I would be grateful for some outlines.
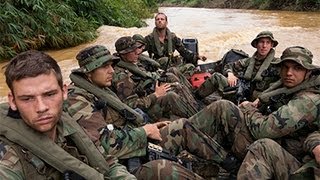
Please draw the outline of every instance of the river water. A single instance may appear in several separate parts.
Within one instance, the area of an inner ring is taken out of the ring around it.
[[[250,55],[254,53],[255,49],[250,44],[251,42],[260,31],[269,30],[273,32],[276,40],[280,43],[276,48],[276,56],[280,56],[282,51],[289,46],[298,45],[303,46],[309,49],[314,53],[314,63],[320,65],[320,13],[316,12],[269,11],[253,10],[223,9],[187,8],[179,8],[172,7],[168,8],[160,8],[158,12],[164,12],[168,17],[168,26],[171,31],[176,33],[181,38],[198,38],[199,54],[207,56],[209,61],[215,61],[221,59],[224,53],[233,48],[242,49]],[[66,83],[70,82],[68,76],[71,70],[77,67],[77,63],[75,59],[76,54],[82,49],[90,45],[101,44],[106,46],[111,52],[115,52],[114,42],[122,36],[132,35],[138,33],[144,35],[150,34],[154,26],[154,19],[146,19],[148,27],[138,28],[123,28],[111,26],[101,26],[98,30],[99,36],[95,41],[80,45],[75,47],[47,52],[57,60],[62,69],[64,78]],[[6,101],[6,96],[8,89],[6,86],[2,67],[7,63],[0,63],[0,101]]]

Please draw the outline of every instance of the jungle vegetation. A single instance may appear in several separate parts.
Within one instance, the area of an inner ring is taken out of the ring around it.
[[[125,27],[140,27],[145,25],[143,19],[152,17],[152,13],[158,8],[155,0],[2,0],[0,3],[0,60],[11,58],[18,53],[24,51],[31,49],[56,49],[75,46],[82,43],[92,40],[97,36],[96,29],[102,25],[109,25]]]

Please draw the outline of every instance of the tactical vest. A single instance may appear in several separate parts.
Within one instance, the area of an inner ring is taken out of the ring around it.
[[[55,143],[53,143],[51,139],[44,134],[36,131],[25,124],[23,120],[18,118],[14,118],[7,116],[8,110],[8,103],[4,103],[0,105],[0,135],[4,136],[8,140],[26,149],[40,159],[44,161],[55,169],[61,173],[71,170],[87,179],[105,179],[104,175],[106,175],[109,168],[107,163],[103,156],[83,131],[80,126],[67,115],[63,114],[61,118],[62,122],[67,126],[72,127],[76,132],[70,135],[69,137],[76,145],[79,152],[87,157],[90,166],[68,153]],[[38,173],[28,172],[27,177]],[[29,171],[33,168],[29,166],[24,169]],[[37,178],[43,177],[42,175],[38,175]]]
[[[89,92],[93,94],[104,101],[111,107],[121,114],[125,119],[138,126],[140,126],[144,124],[144,120],[142,116],[134,110],[124,103],[119,100],[116,96],[111,90],[107,88],[103,89],[96,86],[89,82],[78,74],[72,73],[71,72],[70,77],[71,81],[77,86],[84,89]]]

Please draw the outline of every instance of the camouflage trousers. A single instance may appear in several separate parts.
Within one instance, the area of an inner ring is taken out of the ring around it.
[[[238,172],[238,179],[280,179],[278,180],[285,179],[289,179],[290,175],[294,173],[302,165],[297,159],[284,149],[276,142],[270,139],[261,139],[256,141],[251,145],[247,154]]]
[[[201,99],[204,98],[213,93],[216,92],[222,96],[223,95],[222,92],[223,92],[225,87],[228,87],[228,82],[226,77],[220,73],[213,73],[210,78],[207,79],[196,91],[197,96]]]
[[[138,169],[134,175],[140,180],[158,180],[162,179],[171,180],[185,179],[192,180],[199,180],[203,179],[203,178],[189,170],[185,168],[181,165],[175,162],[170,161],[161,159],[162,160],[155,160],[144,164],[140,167]]]
[[[254,140],[245,122],[244,116],[240,109],[235,104],[230,101],[226,100],[219,100],[212,103],[203,109],[199,112],[188,119],[189,123],[190,122],[197,128],[208,135],[226,150],[230,151],[240,159],[243,159],[246,153],[249,146]]]
[[[222,162],[228,154],[221,148],[216,148],[220,146],[209,137],[195,127],[186,119],[181,118],[172,122],[168,125],[160,129],[161,136],[163,140],[159,144],[160,146],[169,151],[173,154],[176,155],[185,150],[194,155],[202,159],[218,164]],[[179,173],[184,176],[199,177],[188,170],[184,168],[180,165],[175,163],[164,161],[156,161],[144,164],[138,171],[144,175],[138,175],[141,177],[152,177],[149,179],[161,178],[157,176],[162,174],[167,176],[165,177],[175,179]],[[108,154],[114,155],[120,159],[124,157],[128,158],[128,153],[124,154],[123,152],[130,152],[127,150],[131,143],[140,143],[138,142],[122,142],[118,139],[117,135],[121,136],[121,130],[114,130],[109,134],[108,138],[104,137],[103,141],[108,143],[101,143]],[[131,154],[131,157],[143,156],[146,155],[146,147],[141,147],[135,155],[133,151]],[[172,168],[167,168],[165,165],[172,166]],[[188,179],[194,179],[193,177]],[[123,151],[122,149],[118,147],[122,147]]]
[[[171,84],[173,90],[168,92],[166,95],[158,98],[156,103],[150,107],[147,111],[147,113],[150,117],[152,119],[157,121],[158,119],[165,118],[171,119],[173,120],[179,118],[188,118],[198,112],[197,102],[196,101],[190,91],[179,83],[172,83],[172,86]]]

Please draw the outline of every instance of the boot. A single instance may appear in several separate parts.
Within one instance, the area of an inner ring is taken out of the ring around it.
[[[240,162],[236,157],[229,153],[225,159],[220,165],[223,169],[225,169],[229,174],[230,172],[229,177],[229,179],[236,179],[238,170],[239,170],[241,164],[241,160]]]

